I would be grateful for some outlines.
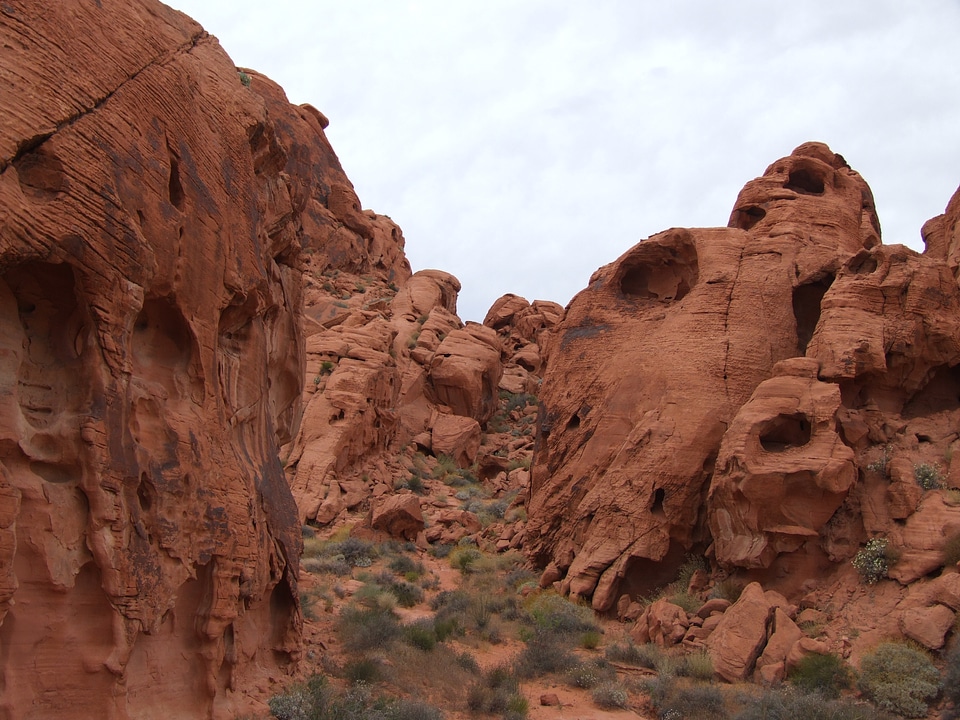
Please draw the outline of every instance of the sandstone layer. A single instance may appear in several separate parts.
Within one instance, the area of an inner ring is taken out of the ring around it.
[[[94,717],[235,717],[250,686],[293,667],[301,651],[297,578],[301,542],[297,512],[278,457],[278,447],[293,438],[300,416],[304,366],[301,247],[305,243],[330,259],[387,272],[405,263],[391,222],[359,211],[359,203],[324,135],[325,118],[313,108],[290,106],[279,87],[253,72],[240,74],[216,41],[183,15],[153,1],[41,4],[10,0],[0,13],[3,120],[0,124],[0,419],[0,716],[21,718]]]
[[[885,537],[902,552],[901,580],[906,583],[942,567],[942,549],[958,511],[946,490],[920,488],[914,477],[917,466],[945,464],[942,484],[952,484],[960,468],[950,463],[960,412],[960,303],[955,264],[958,202],[924,228],[930,249],[924,256],[899,245],[880,245],[880,228],[869,187],[843,160],[823,144],[808,143],[772,165],[740,192],[728,228],[670,230],[643,241],[592,276],[589,287],[576,296],[552,336],[543,386],[527,528],[527,550],[565,592],[589,599],[602,612],[671,582],[684,556],[707,553],[717,568],[749,576],[792,596],[808,592],[837,572],[869,537]]]

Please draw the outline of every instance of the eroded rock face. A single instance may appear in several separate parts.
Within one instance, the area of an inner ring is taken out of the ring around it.
[[[551,334],[528,510],[527,547],[537,562],[558,569],[563,591],[591,598],[595,610],[609,610],[623,593],[641,595],[672,580],[679,560],[688,552],[705,552],[727,568],[769,569],[768,579],[816,575],[835,563],[849,560],[868,536],[889,535],[905,549],[931,558],[930,538],[897,525],[915,512],[923,493],[913,478],[914,464],[948,457],[957,420],[958,285],[945,259],[957,204],[926,230],[937,251],[923,257],[903,247],[879,245],[879,225],[868,185],[825,145],[808,142],[743,188],[727,229],[670,230],[643,241],[613,263],[598,270]],[[491,324],[524,308],[509,297],[491,311]],[[884,480],[869,470],[883,451]],[[953,482],[955,467],[943,473]]]
[[[323,117],[311,108],[291,107],[278,87],[254,73],[248,88],[218,43],[188,18],[156,2],[35,4],[11,0],[0,14],[5,113],[0,125],[0,545],[0,715],[15,717],[235,717],[238,691],[256,678],[289,667],[301,652],[297,582],[300,536],[295,506],[278,459],[278,445],[291,439],[299,419],[303,374],[300,245],[305,226],[342,223],[363,233],[372,267],[403,266],[389,246],[389,225],[353,209],[349,184],[323,135]]]

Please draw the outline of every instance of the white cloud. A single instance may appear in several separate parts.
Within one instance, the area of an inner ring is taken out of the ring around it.
[[[306,2],[234,0],[174,0],[174,5],[196,18],[222,42],[237,64],[256,68],[282,84],[293,102],[311,102],[330,117],[329,137],[365,206],[389,215],[403,227],[413,268],[438,267],[454,273],[464,283],[459,310],[466,319],[481,319],[489,305],[504,291],[566,303],[597,267],[611,261],[639,239],[672,226],[724,226],[739,188],[807,139],[826,141],[864,175],[875,193],[886,242],[907,242],[918,249],[921,222],[942,211],[960,181],[958,62],[960,6],[948,0],[905,5],[894,0],[812,0],[789,4],[764,1],[643,3],[626,0],[600,0],[591,4],[547,0]]]

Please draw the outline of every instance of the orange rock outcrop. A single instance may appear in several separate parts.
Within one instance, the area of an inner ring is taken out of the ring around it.
[[[946,490],[922,489],[914,478],[916,467],[944,465],[942,484],[955,486],[960,467],[950,462],[960,411],[957,365],[960,361],[960,300],[954,263],[958,202],[923,229],[931,249],[923,256],[902,246],[883,246],[870,188],[846,162],[823,144],[807,143],[743,188],[727,228],[670,230],[643,241],[592,276],[589,287],[573,298],[548,347],[529,503],[526,548],[566,592],[591,599],[594,608],[603,612],[670,582],[685,555],[706,552],[718,566],[733,572],[753,571],[766,584],[796,597],[835,576],[868,538],[883,535],[902,552],[903,564],[890,574],[908,583],[942,566],[942,549],[960,509]]]
[[[293,667],[301,651],[297,580],[301,544],[298,514],[278,457],[278,447],[292,440],[300,418],[304,368],[302,244],[315,261],[349,263],[356,271],[409,274],[398,230],[387,219],[363,212],[324,135],[325,118],[310,106],[290,106],[279,87],[253,72],[240,74],[217,42],[189,18],[155,1],[39,4],[12,0],[0,12],[4,114],[0,126],[0,578],[0,715],[12,717],[233,717],[245,707],[244,691]]]

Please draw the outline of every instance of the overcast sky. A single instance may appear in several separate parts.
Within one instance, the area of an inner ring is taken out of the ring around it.
[[[494,299],[507,292],[566,304],[596,270],[643,238],[670,227],[725,226],[740,187],[805,140],[825,141],[863,175],[874,191],[886,243],[903,243],[921,251],[920,225],[942,211],[960,182],[960,0],[799,0],[795,1],[637,0],[420,0],[173,0],[170,4],[195,18],[219,40],[238,66],[254,68],[283,85],[291,102],[313,104],[331,119],[327,133],[364,206],[392,217],[403,229],[413,270],[431,267],[453,272],[463,283],[458,310],[464,320],[481,320]]]

